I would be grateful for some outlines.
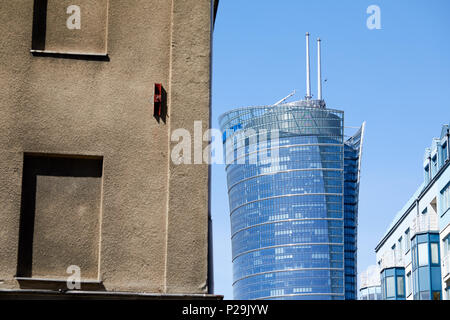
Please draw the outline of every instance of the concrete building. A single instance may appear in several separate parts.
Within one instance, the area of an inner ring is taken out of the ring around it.
[[[372,265],[367,268],[364,272],[360,274],[360,287],[358,300],[382,300],[381,290],[380,275],[380,271],[377,265]]]
[[[449,248],[448,244],[450,229],[449,224],[450,220],[448,212],[450,208],[449,194],[450,177],[448,139],[448,125],[444,125],[440,138],[434,138],[431,147],[426,149],[423,164],[424,181],[415,193],[398,213],[375,249],[377,262],[381,272],[381,283],[383,298],[391,300],[434,300],[449,299],[448,290],[449,273],[448,266]]]
[[[317,300],[333,300],[356,299],[356,248],[359,182],[364,125],[350,138],[344,137],[344,112],[327,108],[321,94],[320,62],[318,100],[312,100],[309,79],[309,34],[307,34],[307,92],[305,100],[285,103],[285,99],[274,105],[239,108],[223,114],[219,119],[224,140],[231,223],[234,288],[234,299]],[[318,43],[320,61],[320,39]],[[278,134],[268,136],[273,131]]]
[[[151,297],[191,297],[212,298],[212,277],[209,202],[209,165],[175,165],[170,161],[171,133],[176,128],[192,129],[195,121],[202,121],[204,130],[210,127],[211,47],[213,23],[218,1],[204,0],[96,0],[19,0],[0,2],[1,35],[0,56],[0,129],[0,294],[21,296],[25,294],[44,295],[67,290],[66,279],[80,271],[81,290],[68,290],[65,295],[111,295]]]

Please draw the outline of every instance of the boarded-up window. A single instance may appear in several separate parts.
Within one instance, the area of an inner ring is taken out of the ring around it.
[[[35,0],[34,9],[33,36],[32,49],[37,51],[51,52],[65,54],[93,54],[106,55],[107,30],[108,0],[79,0],[75,1],[71,0]]]
[[[24,163],[19,248],[18,277],[37,278],[64,279],[68,276],[66,272],[67,268],[72,265],[80,266],[82,279],[98,279],[99,238],[102,184],[102,170],[103,162],[102,158],[84,158],[25,155]]]

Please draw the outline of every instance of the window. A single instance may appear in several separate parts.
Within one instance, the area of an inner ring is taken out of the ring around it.
[[[442,153],[444,161],[448,160],[447,159],[447,142],[443,142],[445,143],[442,146]]]
[[[412,292],[412,282],[411,273],[410,271],[407,275],[406,289],[407,295],[408,297]]]
[[[86,0],[78,0],[74,3],[68,0],[34,0],[34,10],[32,40],[32,52],[36,54],[43,53],[51,54],[88,55],[106,55],[106,44],[108,5],[108,0],[98,0],[94,1]]]
[[[409,251],[410,249],[410,231],[408,228],[405,232],[405,253]]]
[[[376,295],[376,300],[380,300],[382,299],[381,296],[381,287],[376,287],[376,291],[375,289]]]
[[[401,236],[398,240],[398,246],[399,260],[402,261],[403,254],[402,249],[403,251],[403,239]]]
[[[425,174],[425,179],[428,183],[430,179],[430,172],[429,168],[430,169],[428,165],[424,168]]]
[[[405,295],[404,282],[404,277],[402,276],[397,276],[397,290],[398,296],[403,296]]]
[[[393,245],[391,249],[392,249],[392,252],[394,264],[398,263],[397,262],[396,251],[396,245]]]
[[[439,254],[438,243],[432,243],[430,244],[431,254],[431,263],[434,264],[439,264]]]
[[[421,291],[420,294],[420,300],[430,300],[430,292],[428,291]]]
[[[418,266],[424,266],[428,265],[428,243],[420,243],[418,246]]]
[[[386,296],[389,297],[395,297],[395,278],[392,276],[386,278]]]
[[[450,252],[450,235],[445,238],[444,237],[443,243],[444,241],[443,250],[443,256],[447,256]]]
[[[37,155],[31,155],[25,154],[23,165],[22,198],[22,207],[19,230],[19,245],[17,276],[28,278],[38,275],[42,278],[65,278],[67,266],[74,265],[82,266],[82,274],[84,278],[98,278],[99,244],[99,228],[101,213],[102,181],[103,171],[103,158],[97,157],[62,156],[41,154]],[[51,239],[59,239],[58,243],[53,246],[51,250],[47,250]]]
[[[450,184],[449,184],[441,191],[442,209],[442,214],[446,212],[450,207]]]
[[[284,289],[279,289],[277,290],[271,290],[270,293],[271,296],[279,296],[284,295]]]

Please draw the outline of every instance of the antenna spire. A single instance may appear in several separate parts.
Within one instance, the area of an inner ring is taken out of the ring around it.
[[[322,82],[321,63],[321,39],[319,38],[317,39],[318,53],[318,100],[322,100]]]
[[[307,85],[306,100],[311,100],[312,96],[311,97],[311,92],[310,73],[310,60],[309,41],[309,37],[310,35],[308,31],[306,34],[306,69],[307,73],[306,75]]]

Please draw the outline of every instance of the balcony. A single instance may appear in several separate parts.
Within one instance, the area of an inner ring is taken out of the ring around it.
[[[411,228],[412,236],[419,233],[423,233],[432,231],[437,232],[439,232],[438,220],[438,216],[435,214],[427,214],[425,215],[421,215],[413,219]]]
[[[401,259],[398,257],[394,256],[393,252],[392,251],[388,251],[382,255],[382,261],[380,267],[381,270],[389,268],[398,267],[404,267],[403,263],[403,259]]]

